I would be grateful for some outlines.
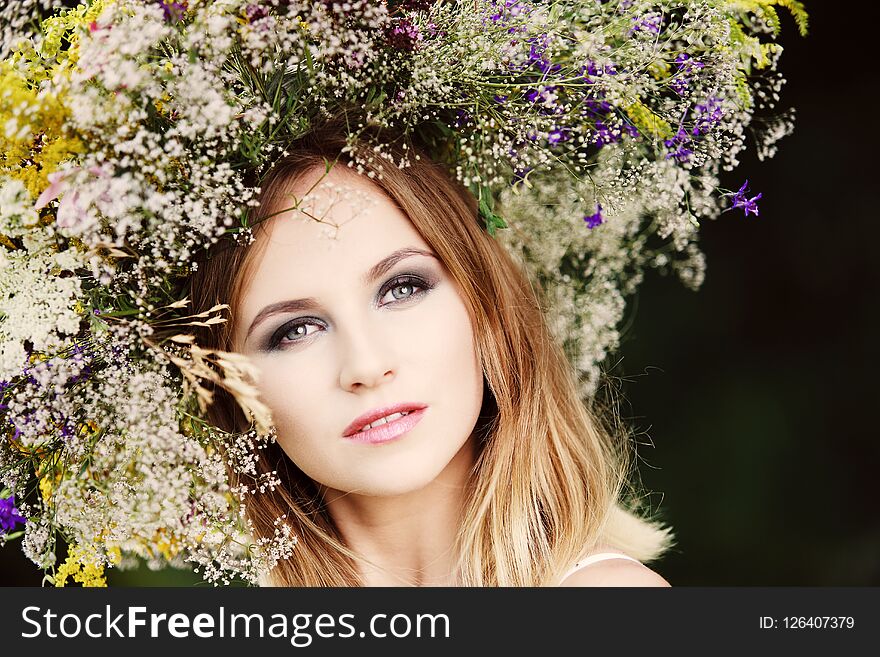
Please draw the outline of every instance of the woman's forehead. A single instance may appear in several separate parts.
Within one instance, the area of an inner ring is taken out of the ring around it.
[[[378,187],[363,176],[338,165],[328,172],[313,170],[279,186],[265,210],[270,217],[256,236],[262,255],[261,260],[278,260],[300,268],[325,268],[328,263],[337,266],[346,262],[370,261],[403,246],[427,246],[405,213]]]

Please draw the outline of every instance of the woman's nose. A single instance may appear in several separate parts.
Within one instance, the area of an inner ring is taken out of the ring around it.
[[[341,344],[340,386],[345,390],[352,391],[362,388],[372,388],[393,380],[397,368],[393,363],[393,347],[378,334],[382,329],[377,326],[371,334],[363,330],[352,332],[341,332],[342,337]]]

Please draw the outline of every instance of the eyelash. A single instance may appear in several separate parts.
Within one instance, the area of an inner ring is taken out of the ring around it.
[[[390,291],[400,287],[408,286],[414,289],[408,297],[389,302],[382,305],[393,305],[399,303],[405,303],[430,291],[435,285],[425,281],[421,277],[412,275],[400,275],[387,282],[380,290],[380,300]],[[282,348],[282,340],[295,329],[301,326],[317,325],[319,322],[309,321],[313,318],[299,318],[283,325],[271,335],[267,346],[267,350],[277,350]],[[289,340],[286,344],[293,344],[301,342],[312,335],[311,333],[294,340]]]

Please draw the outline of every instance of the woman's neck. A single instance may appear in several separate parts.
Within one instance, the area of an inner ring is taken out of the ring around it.
[[[475,440],[469,439],[444,470],[428,485],[416,491],[392,497],[366,496],[336,491],[324,493],[328,510],[348,546],[368,560],[359,562],[358,566],[365,586],[449,586],[457,584],[456,567],[457,561],[456,540],[459,534],[462,510],[471,469],[476,457]]]

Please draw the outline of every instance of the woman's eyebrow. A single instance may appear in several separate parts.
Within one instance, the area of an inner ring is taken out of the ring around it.
[[[385,274],[396,264],[400,261],[409,257],[417,255],[427,256],[437,259],[437,255],[432,252],[417,248],[407,247],[395,251],[384,258],[370,269],[363,277],[363,282],[367,284],[371,283]]]
[[[246,340],[258,325],[273,315],[283,313],[292,313],[316,309],[320,304],[313,296],[299,299],[282,301],[268,305],[261,309],[249,326],[245,338]],[[437,259],[437,255],[429,251],[417,248],[408,247],[394,251],[368,270],[362,278],[364,284],[369,284],[384,275],[399,262],[409,257],[418,255],[430,257]]]

